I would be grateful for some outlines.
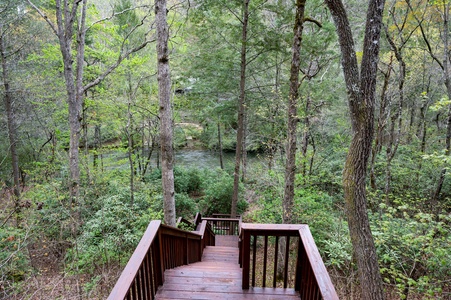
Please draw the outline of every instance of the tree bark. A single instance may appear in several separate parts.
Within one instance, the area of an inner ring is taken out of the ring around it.
[[[9,150],[11,154],[11,159],[13,175],[13,180],[14,184],[13,188],[15,208],[16,215],[19,216],[20,210],[20,178],[19,158],[17,152],[17,127],[13,105],[12,92],[10,86],[10,82],[9,69],[7,61],[7,54],[5,48],[4,32],[2,26],[0,24],[0,53],[2,69],[2,77],[4,89],[4,102],[7,119],[7,123],[9,142]],[[17,217],[17,224],[19,226],[21,218]]]
[[[343,183],[348,224],[359,273],[362,295],[362,299],[384,299],[383,287],[374,242],[370,228],[367,211],[366,186],[365,180],[373,136],[375,91],[381,27],[383,10],[385,4],[385,0],[370,0],[367,14],[361,71],[359,72],[353,39],[346,11],[341,0],[325,0],[333,16],[339,38],[339,42],[342,54],[342,63],[348,97],[348,103],[351,117],[352,137],[343,172]]]
[[[131,92],[130,90],[127,108],[127,124],[125,129],[128,140],[128,156],[130,172],[130,206],[133,207],[134,203],[134,181],[135,173],[133,156],[134,152],[133,126],[133,118],[131,110],[131,101],[132,101],[131,97]]]
[[[290,75],[290,89],[288,101],[288,124],[286,158],[284,195],[283,202],[283,223],[291,223],[292,214],[291,216],[294,196],[294,190],[296,167],[297,130],[297,123],[300,121],[297,113],[297,102],[299,95],[299,82],[300,60],[300,55],[302,39],[303,23],[306,0],[297,0],[296,5],[296,12],[294,28],[294,33],[292,49],[292,55]]]
[[[249,13],[248,9],[250,0],[243,0],[243,10],[242,29],[241,52],[241,57],[240,86],[240,93],[238,103],[238,123],[237,138],[235,159],[234,178],[234,184],[232,197],[231,210],[231,218],[235,217],[237,213],[237,206],[239,194],[240,170],[241,160],[243,148],[244,131],[245,97],[246,75],[246,70],[247,32]]]
[[[450,58],[449,51],[449,18],[450,2],[445,2],[441,5],[443,5],[443,33],[442,31],[444,47],[443,58],[443,71],[445,79],[445,85],[447,93],[448,99],[451,99],[451,75],[449,72],[449,62]],[[435,191],[432,197],[431,206],[436,214],[438,216],[439,209],[438,202],[445,178],[447,172],[447,168],[445,167],[441,170],[440,174]],[[445,155],[448,156],[451,154],[451,105],[448,105],[447,119],[446,126],[445,151]]]
[[[171,101],[171,83],[169,63],[169,55],[168,46],[169,30],[167,22],[167,15],[166,0],[155,0],[156,30],[157,28],[157,53],[158,75],[158,90],[160,107],[159,111],[160,115],[160,138],[161,156],[162,178],[164,209],[164,220],[167,225],[175,227],[176,223],[175,198],[174,181],[173,166],[174,160],[172,140],[173,138]]]
[[[223,171],[224,168],[223,157],[223,147],[222,143],[221,128],[220,122],[218,122],[217,125],[218,137],[219,155],[220,167]]]
[[[384,81],[381,93],[379,111],[377,125],[376,135],[373,147],[371,152],[370,173],[370,185],[373,190],[377,189],[376,177],[374,167],[376,160],[377,156],[381,150],[382,146],[382,139],[384,130],[387,124],[388,112],[387,107],[389,104],[389,102],[387,94],[389,82],[390,77],[392,68],[392,58],[391,56],[390,61],[386,73],[382,72],[384,76]]]

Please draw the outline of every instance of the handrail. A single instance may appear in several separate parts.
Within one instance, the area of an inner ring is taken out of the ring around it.
[[[266,287],[266,280],[268,249],[268,237],[275,237],[275,245],[273,283],[273,287],[276,287],[276,281],[278,257],[278,246],[280,237],[285,237],[286,240],[284,268],[283,272],[284,284],[285,289],[288,283],[288,265],[290,237],[298,237],[294,289],[300,292],[301,299],[313,299],[338,300],[337,294],[322,260],[309,229],[308,225],[272,224],[256,224],[242,223],[240,235],[240,264],[242,267],[242,289],[249,289],[251,279],[252,286],[256,286],[255,280],[257,241],[259,236],[264,238],[263,261],[263,279],[262,286]],[[252,275],[250,266],[251,262],[251,251],[252,253]],[[251,249],[251,237],[252,239],[252,252]]]
[[[205,220],[203,227],[197,232],[191,232],[182,230],[161,224],[161,221],[151,221],[142,238],[109,296],[109,300],[125,299],[130,300],[141,300],[154,299],[158,289],[164,282],[164,274],[165,270],[200,261],[205,247],[209,245],[214,245],[214,234]]]

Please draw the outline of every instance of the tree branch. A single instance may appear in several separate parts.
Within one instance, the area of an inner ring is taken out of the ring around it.
[[[34,4],[29,0],[27,0],[29,4],[33,7],[33,9],[37,11],[37,12],[48,24],[51,28],[54,33],[54,34],[58,36],[58,33],[55,26],[50,20],[46,14],[42,11]]]
[[[151,6],[147,5],[139,5],[141,6],[136,6],[129,8],[123,10],[119,12],[114,12],[109,16],[102,19],[96,21],[86,28],[86,31],[90,30],[91,28],[97,24],[110,20],[115,17],[130,11],[140,8],[151,8]]]
[[[315,24],[320,28],[322,28],[322,24],[318,21],[314,19],[309,17],[305,17],[303,20],[303,22],[311,22]]]
[[[156,40],[148,40],[146,41],[140,45],[128,51],[123,55],[120,55],[116,62],[107,69],[104,73],[99,76],[94,80],[83,87],[83,92],[87,92],[86,91],[102,82],[105,78],[119,66],[123,60],[127,59],[130,55],[142,49],[148,44],[155,41]]]

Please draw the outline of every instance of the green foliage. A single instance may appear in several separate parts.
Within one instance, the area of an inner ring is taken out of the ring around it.
[[[381,266],[381,271],[385,281],[396,286],[399,294],[402,299],[406,297],[406,290],[421,293],[441,299],[439,295],[446,284],[446,279],[451,271],[449,262],[451,258],[450,231],[450,216],[442,215],[437,217],[431,214],[419,211],[412,213],[409,207],[405,205],[397,207],[383,207],[387,213],[370,214],[373,226],[373,233]]]
[[[314,188],[300,188],[295,191],[294,205],[292,215],[293,223],[298,224],[308,224],[312,233],[316,240],[318,245],[322,246],[323,241],[328,239],[333,228],[333,224],[337,221],[333,209],[333,199],[328,194]]]
[[[215,170],[206,170],[203,177],[204,181],[202,185],[204,188],[204,195],[199,202],[199,207],[202,215],[210,215],[214,213],[226,214],[230,213],[232,198],[234,177],[223,170],[219,169]],[[237,206],[237,213],[241,214],[246,210],[248,203],[240,197]],[[240,184],[240,192],[243,192],[243,186]]]
[[[106,196],[98,199],[102,206],[83,226],[81,233],[77,240],[77,249],[78,253],[74,253],[75,249],[69,251],[67,259],[78,265],[78,271],[90,273],[105,264],[108,265],[114,262],[125,262],[138,243],[145,229],[145,223],[155,217],[161,217],[161,214],[150,211],[144,214],[137,204],[133,208],[119,195]],[[146,222],[142,222],[144,218]]]
[[[174,170],[174,186],[176,193],[199,193],[201,186],[202,181],[200,169],[196,168],[192,168],[176,167]]]
[[[323,242],[320,248],[325,254],[326,259],[325,264],[330,267],[340,270],[346,273],[348,270],[352,270],[353,265],[352,258],[352,246],[346,222],[338,222],[333,224],[332,225],[334,230],[330,232],[330,236]]]
[[[0,229],[0,280],[2,283],[2,289],[6,288],[6,282],[13,284],[22,281],[30,270],[31,266],[30,266],[27,248],[29,236],[27,230],[6,226],[2,226]]]
[[[188,218],[195,215],[198,211],[198,207],[197,204],[194,199],[189,196],[188,194],[184,193],[176,193],[175,195],[176,215]]]

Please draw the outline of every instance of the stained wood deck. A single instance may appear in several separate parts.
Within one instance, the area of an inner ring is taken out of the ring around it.
[[[217,235],[216,246],[209,246],[205,248],[201,262],[179,267],[165,271],[165,283],[159,289],[155,298],[160,300],[167,299],[252,299],[264,300],[293,299],[300,299],[299,294],[292,289],[268,288],[251,288],[248,290],[242,290],[241,286],[242,276],[242,272],[238,262],[238,244],[237,237],[231,237],[219,238],[219,240]]]

